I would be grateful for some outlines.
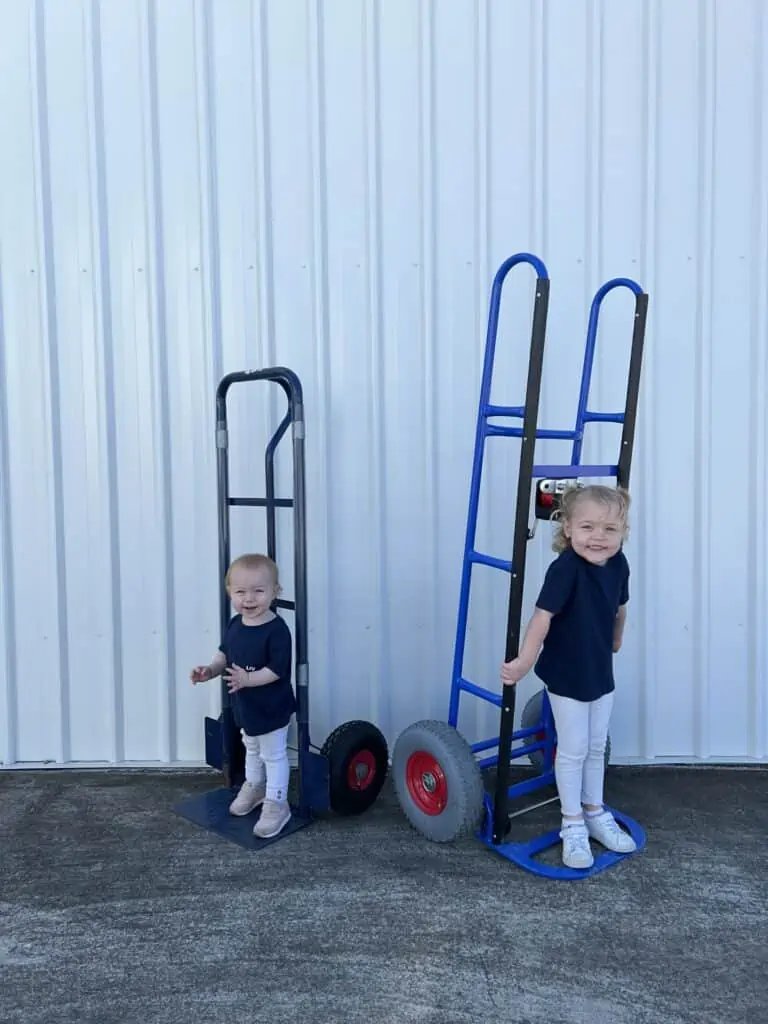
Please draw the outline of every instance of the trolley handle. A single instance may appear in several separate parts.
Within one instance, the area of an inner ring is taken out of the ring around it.
[[[575,427],[576,436],[573,445],[571,462],[575,465],[580,462],[585,423],[591,420],[597,422],[604,421],[624,423],[625,413],[615,414],[601,414],[588,411],[588,407],[601,306],[606,296],[612,291],[618,288],[626,288],[632,292],[635,297],[635,329],[633,333],[631,358],[635,356],[638,342],[642,345],[642,335],[638,338],[638,320],[642,312],[642,330],[644,334],[645,320],[644,311],[647,307],[648,296],[637,282],[629,278],[620,277],[607,280],[595,293],[590,308]]]
[[[269,554],[274,557],[275,537],[274,509],[281,501],[274,496],[274,458],[276,447],[291,423],[293,427],[293,484],[294,538],[295,636],[297,672],[306,677],[307,653],[307,581],[306,500],[304,457],[305,426],[302,384],[297,374],[287,367],[278,366],[250,371],[238,371],[227,374],[219,382],[216,392],[216,432],[219,508],[219,565],[222,580],[230,559],[228,435],[226,399],[230,388],[235,383],[266,381],[277,383],[285,393],[288,401],[288,410],[266,448],[265,459],[267,495],[266,499]],[[222,587],[220,598],[220,628],[223,636],[229,620],[229,599]],[[300,702],[299,723],[305,725],[306,709],[304,699]]]

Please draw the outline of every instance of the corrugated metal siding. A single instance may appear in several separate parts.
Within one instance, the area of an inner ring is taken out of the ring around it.
[[[226,371],[281,362],[300,373],[307,395],[312,712],[315,742],[342,720],[363,715],[380,723],[390,739],[417,717],[446,715],[476,405],[490,283],[498,263],[518,249],[539,253],[553,277],[541,423],[571,425],[589,300],[608,276],[634,275],[651,293],[648,344],[634,473],[633,596],[612,739],[617,760],[768,758],[766,643],[766,444],[768,225],[768,15],[761,0],[622,2],[297,2],[7,0],[0,8],[0,354],[1,762],[200,761],[203,714],[217,708],[216,691],[190,688],[186,673],[218,643],[213,392]],[[506,579],[479,572],[473,595],[467,674],[495,688],[503,645]],[[260,492],[262,447],[280,403],[259,389],[233,397],[233,491]],[[506,288],[495,398],[521,402],[533,278],[521,269]],[[490,450],[477,546],[504,557],[511,545],[514,443],[501,441]],[[612,296],[602,322],[595,405],[622,405],[632,306]],[[530,546],[528,608],[550,555],[546,528]],[[259,514],[237,513],[235,550],[264,544]],[[467,697],[461,724],[471,738],[493,730],[494,716]],[[618,434],[594,428],[586,455],[608,461]],[[545,461],[562,454],[554,441],[541,446]]]

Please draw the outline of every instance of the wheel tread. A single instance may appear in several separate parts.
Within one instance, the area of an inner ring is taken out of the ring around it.
[[[470,746],[457,730],[444,721],[424,719],[414,723],[403,731],[395,744],[392,765],[396,791],[402,808],[411,826],[433,841],[447,842],[473,835],[482,814],[484,789],[482,775]],[[449,788],[449,802],[453,802],[452,814],[443,819],[442,815],[432,818],[415,807],[405,781],[405,766],[412,750],[411,743],[421,737],[419,748],[427,750],[439,759],[444,772],[449,771],[456,776]],[[451,828],[451,819],[455,824]]]
[[[378,797],[385,783],[389,765],[389,753],[385,737],[381,731],[369,721],[361,720],[350,720],[339,725],[328,735],[321,749],[321,754],[328,759],[331,809],[336,813],[342,815],[360,814],[369,809]],[[379,774],[373,781],[368,791],[352,792],[346,785],[346,764],[350,756],[350,745],[354,743],[356,734],[369,746],[377,759]]]

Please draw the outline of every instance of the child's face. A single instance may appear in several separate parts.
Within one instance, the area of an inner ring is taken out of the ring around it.
[[[238,566],[233,569],[230,580],[229,593],[234,609],[242,616],[243,622],[254,624],[260,622],[270,611],[270,606],[276,595],[276,590],[272,572],[266,567],[253,569]]]
[[[574,551],[584,559],[594,564],[601,565],[618,552],[625,536],[626,524],[616,508],[588,499],[583,499],[577,502],[573,510],[571,519],[563,524],[564,534],[569,538]]]

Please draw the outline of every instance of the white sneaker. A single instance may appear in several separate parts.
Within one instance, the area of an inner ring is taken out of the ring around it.
[[[606,811],[594,817],[586,816],[586,827],[589,835],[600,843],[608,850],[619,853],[630,853],[636,849],[636,844],[632,837],[620,827],[610,812]]]
[[[562,860],[566,867],[579,869],[587,869],[593,865],[594,859],[590,848],[588,832],[585,826],[581,823],[577,825],[568,825],[559,832],[563,842]]]
[[[234,815],[239,816],[246,816],[264,802],[266,793],[266,783],[255,784],[245,781],[239,790],[238,794],[229,806],[229,812]]]

